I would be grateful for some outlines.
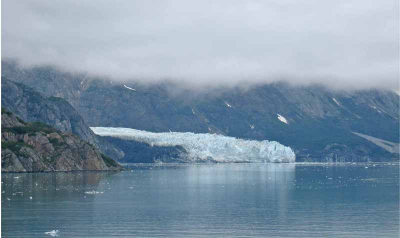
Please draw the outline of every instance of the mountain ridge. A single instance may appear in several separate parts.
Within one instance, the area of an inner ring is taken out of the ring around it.
[[[50,67],[38,67],[30,69],[19,69],[15,63],[2,62],[5,76],[32,87],[48,96],[60,96],[69,101],[81,115],[85,122],[90,126],[124,127],[155,132],[166,132],[170,131],[204,133],[215,133],[245,139],[278,141],[293,148],[299,161],[341,162],[348,161],[387,161],[398,160],[398,154],[388,152],[371,142],[354,134],[356,132],[395,143],[399,143],[399,95],[389,91],[375,90],[368,90],[353,92],[333,91],[317,85],[307,86],[294,86],[284,83],[276,83],[243,89],[238,87],[224,90],[211,90],[199,96],[184,90],[180,93],[174,92],[174,85],[167,83],[145,85],[133,83],[120,83],[111,80],[91,77],[81,74],[73,74],[62,72]]]

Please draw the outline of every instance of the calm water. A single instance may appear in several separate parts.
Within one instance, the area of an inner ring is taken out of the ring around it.
[[[268,164],[215,164],[211,165],[138,166],[129,171],[117,173],[59,173],[37,174],[2,174],[2,237],[49,237],[43,233],[54,229],[59,230],[59,237],[364,237],[399,237],[399,164],[350,164],[342,165]],[[93,194],[84,193],[92,190],[103,193]]]

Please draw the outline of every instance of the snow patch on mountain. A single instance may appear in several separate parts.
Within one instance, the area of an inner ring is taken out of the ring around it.
[[[124,87],[130,90],[135,91],[136,91],[136,89],[129,87],[125,85],[123,85]]]
[[[332,98],[333,101],[339,106],[340,106],[339,102],[334,98]]]
[[[383,114],[381,112],[376,106],[370,105],[371,107],[378,111],[378,113]]]
[[[279,120],[284,123],[287,124],[288,124],[288,120],[287,122],[286,118],[279,114],[277,114]]]
[[[127,140],[133,140],[146,143],[152,146],[182,146],[188,154],[185,162],[199,162],[204,161],[227,162],[295,162],[295,154],[290,147],[284,146],[277,142],[264,140],[265,141],[246,140],[214,134],[198,134],[187,132],[156,133],[126,128],[96,127],[91,127],[94,133],[101,136],[109,136]]]

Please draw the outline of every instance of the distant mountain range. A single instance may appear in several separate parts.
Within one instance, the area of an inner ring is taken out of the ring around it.
[[[63,72],[51,67],[38,67],[27,69],[20,68],[14,61],[2,61],[2,76],[8,79],[30,87],[57,104],[59,99],[52,99],[51,97],[63,98],[78,112],[87,126],[125,127],[155,132],[167,132],[172,131],[183,132],[214,133],[246,139],[277,141],[292,148],[296,154],[296,161],[318,161],[322,162],[349,161],[398,161],[399,127],[399,95],[391,91],[375,90],[366,90],[353,92],[333,91],[317,85],[307,86],[293,86],[283,83],[260,85],[244,89],[238,87],[227,89],[212,89],[201,93],[183,89],[170,83],[147,85],[132,83],[121,83],[108,79],[89,77],[85,75]],[[124,159],[129,162],[129,150],[126,145],[119,148],[124,147]],[[83,130],[78,130],[83,136],[92,134]],[[9,101],[16,101],[18,95]],[[2,94],[2,98],[12,96]],[[118,143],[113,145],[118,148]]]

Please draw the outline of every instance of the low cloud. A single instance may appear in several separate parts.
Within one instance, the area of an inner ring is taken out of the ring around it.
[[[307,1],[287,0],[275,0],[245,1],[238,0],[202,1],[174,0],[170,1],[92,0],[65,0],[61,1],[47,0],[2,0],[2,57],[16,59],[24,66],[53,65],[67,71],[86,72],[92,75],[110,77],[115,79],[148,82],[168,80],[199,86],[230,86],[242,83],[260,83],[284,80],[294,84],[320,83],[337,89],[360,89],[374,87],[398,90],[399,70],[399,0],[341,0],[331,1],[311,0]]]

